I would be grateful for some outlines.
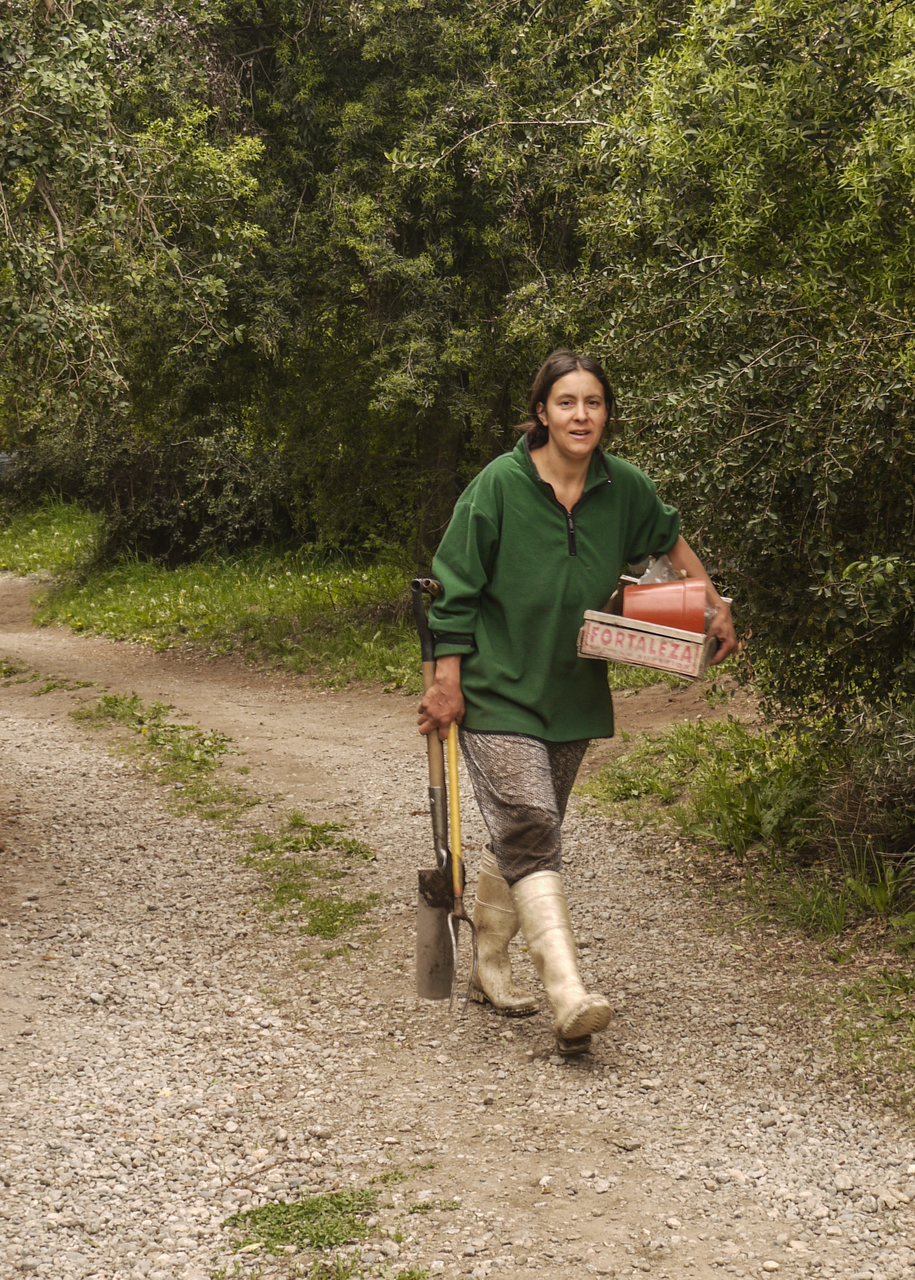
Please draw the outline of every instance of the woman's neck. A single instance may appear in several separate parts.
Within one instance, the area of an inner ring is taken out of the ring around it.
[[[558,500],[569,510],[577,503],[583,491],[593,454],[580,458],[567,458],[552,446],[552,441],[548,441],[545,445],[530,451],[531,459],[541,479],[551,485]]]

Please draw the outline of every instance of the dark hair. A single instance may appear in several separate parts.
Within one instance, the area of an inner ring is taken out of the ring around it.
[[[606,374],[597,360],[590,356],[573,352],[566,349],[556,349],[547,358],[538,370],[531,387],[528,409],[529,417],[515,429],[527,434],[530,447],[534,449],[546,444],[549,438],[547,429],[537,415],[537,406],[546,404],[551,389],[555,382],[568,374],[579,370],[592,374],[602,385],[608,412],[607,422],[617,423],[617,408],[616,399]]]

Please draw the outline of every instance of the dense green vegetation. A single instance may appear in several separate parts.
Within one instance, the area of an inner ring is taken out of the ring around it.
[[[13,0],[0,16],[5,108],[0,133],[4,234],[0,279],[0,433],[20,453],[13,494],[77,498],[105,517],[104,554],[127,550],[171,564],[285,537],[371,554],[385,545],[426,560],[466,478],[511,442],[531,372],[554,343],[587,347],[609,363],[624,406],[620,448],[646,466],[685,513],[686,530],[736,593],[778,699],[842,705],[859,694],[910,694],[915,665],[911,487],[912,121],[914,110],[911,7],[791,0],[512,3],[396,0],[367,5],[230,0],[171,9],[152,0],[85,0],[54,8]]]
[[[172,9],[153,0],[79,0],[53,9],[13,0],[0,16],[5,108],[0,129],[4,232],[0,285],[0,418],[5,446],[21,450],[14,490],[27,499],[58,492],[105,514],[105,552],[126,549],[170,563],[287,537],[371,554],[384,544],[426,559],[466,478],[511,442],[530,372],[557,342],[587,347],[606,360],[619,386],[625,421],[618,447],[646,466],[684,511],[686,529],[735,592],[778,698],[841,705],[857,694],[911,693],[915,661],[911,401],[913,18],[910,6],[790,0],[506,3],[492,0],[385,0],[374,3],[224,0]]]
[[[915,147],[915,17],[910,6],[831,0],[546,0],[538,4],[504,0],[191,0],[178,10],[156,0],[75,0],[66,6],[10,0],[0,12],[0,450],[18,454],[0,493],[9,520],[0,560],[16,569],[89,567],[46,604],[46,617],[162,645],[187,639],[329,673],[409,683],[415,658],[398,577],[429,558],[460,488],[481,465],[511,444],[530,375],[551,346],[571,344],[603,357],[619,390],[624,420],[614,446],[646,468],[684,512],[684,530],[738,599],[738,620],[753,636],[748,669],[780,714],[807,715],[800,732],[826,745],[799,761],[780,740],[750,751],[783,815],[764,836],[797,850],[822,759],[836,764],[827,791],[839,811],[843,786],[874,818],[865,857],[878,879],[912,844],[887,815],[912,812],[912,770],[896,752],[915,690],[913,346]],[[749,802],[743,745],[730,742],[729,803]],[[43,565],[39,545],[63,522],[72,530]]]

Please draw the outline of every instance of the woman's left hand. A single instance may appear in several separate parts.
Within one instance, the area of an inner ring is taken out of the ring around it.
[[[707,629],[707,635],[717,638],[719,642],[718,649],[710,665],[716,665],[721,662],[737,649],[738,643],[729,605],[722,602]]]

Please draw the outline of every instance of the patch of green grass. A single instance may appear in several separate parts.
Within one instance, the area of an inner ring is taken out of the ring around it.
[[[411,574],[408,564],[389,561],[366,563],[331,558],[324,550],[306,547],[294,550],[257,549],[238,556],[203,560],[173,569],[129,558],[52,592],[38,614],[39,622],[58,622],[74,628],[141,642],[162,650],[187,641],[204,646],[216,654],[239,653],[296,671],[307,671],[335,687],[355,680],[377,682],[414,693],[421,689],[418,643],[410,614],[408,585]]]
[[[281,856],[306,852],[324,851],[338,846],[337,834],[346,829],[344,824],[332,822],[314,823],[305,822],[297,810],[291,810],[286,819],[286,830],[279,833],[256,832],[252,837],[252,850],[255,854]]]
[[[757,733],[733,718],[717,722],[683,722],[660,734],[636,741],[630,751],[611,761],[579,790],[604,810],[645,821],[679,802],[673,818],[686,834],[728,848],[742,857],[753,847],[773,845],[784,851],[800,847],[805,841],[807,824],[813,822],[816,800],[828,758],[814,733]]]
[[[348,900],[337,898],[323,898],[304,896],[299,899],[307,919],[302,931],[308,935],[330,940],[335,938],[350,927],[359,917],[368,912],[377,900],[377,896],[373,895],[369,900]]]
[[[251,853],[243,858],[244,863],[264,873],[270,890],[269,909],[286,913],[299,920],[304,934],[332,940],[352,926],[358,918],[368,912],[377,899],[376,894],[365,900],[351,900],[314,893],[315,880],[340,880],[347,874],[328,858],[339,853],[351,857],[354,847],[360,856],[374,858],[375,853],[360,841],[342,836],[345,825],[338,822],[310,823],[295,809],[287,815],[285,828],[276,833],[256,832],[251,835]],[[300,856],[307,852],[326,855],[324,859]]]
[[[139,695],[103,694],[94,704],[78,708],[70,713],[74,719],[91,727],[122,726],[137,735],[130,746],[145,759],[147,769],[159,782],[171,784],[180,795],[174,801],[180,812],[197,809],[203,816],[223,820],[231,819],[258,801],[247,793],[230,785],[213,781],[213,775],[230,747],[230,739],[217,731],[204,732],[192,724],[179,724],[165,718],[172,708],[160,703],[145,704]]]
[[[847,877],[846,884],[847,890],[863,913],[876,915],[884,918],[893,916],[902,904],[911,902],[913,881],[912,868],[907,865],[900,866],[874,857],[859,858],[858,874]]]
[[[298,1201],[273,1203],[239,1212],[226,1219],[225,1225],[239,1233],[238,1249],[248,1244],[259,1243],[270,1253],[281,1253],[287,1245],[324,1249],[363,1239],[370,1232],[364,1218],[376,1207],[378,1193],[370,1190],[350,1190],[306,1197]]]
[[[364,861],[377,861],[377,855],[375,850],[364,842],[354,838],[344,838],[337,842],[336,848],[349,857],[359,858]]]
[[[577,790],[606,811],[644,821],[659,809],[686,800],[688,792],[699,783],[714,785],[719,774],[726,774],[729,781],[734,780],[744,755],[746,730],[736,721],[717,723],[699,721],[678,723],[664,733],[633,739],[631,749],[612,760]]]
[[[398,1185],[408,1180],[412,1175],[397,1168],[389,1169],[371,1179],[371,1183],[380,1183],[386,1186]]]
[[[577,789],[579,793],[592,799],[603,809],[616,811],[622,805],[622,816],[630,816],[631,803],[649,798],[667,806],[672,803],[682,794],[686,779],[673,774],[667,766],[664,738],[647,734],[628,752],[611,761],[589,780]]]
[[[28,669],[16,661],[10,659],[0,658],[0,680],[9,681],[25,672]]]
[[[83,688],[92,687],[93,681],[73,681],[62,677],[60,678],[49,678],[37,689],[33,691],[31,696],[41,696],[58,690],[71,691]]]
[[[74,504],[52,499],[33,511],[16,514],[0,527],[0,569],[22,574],[44,571],[59,576],[79,570],[92,561],[99,544],[102,526],[100,518]]]
[[[316,1262],[309,1271],[308,1280],[349,1280],[360,1273],[360,1262],[356,1259],[346,1258],[337,1256],[331,1259],[321,1259]],[[398,1280],[400,1276],[404,1273],[399,1273]]]
[[[748,869],[744,883],[744,892],[749,902],[755,905],[758,918],[776,919],[823,939],[841,934],[852,919],[850,895],[845,885],[825,868],[802,869],[789,867],[774,861],[755,871]]]

